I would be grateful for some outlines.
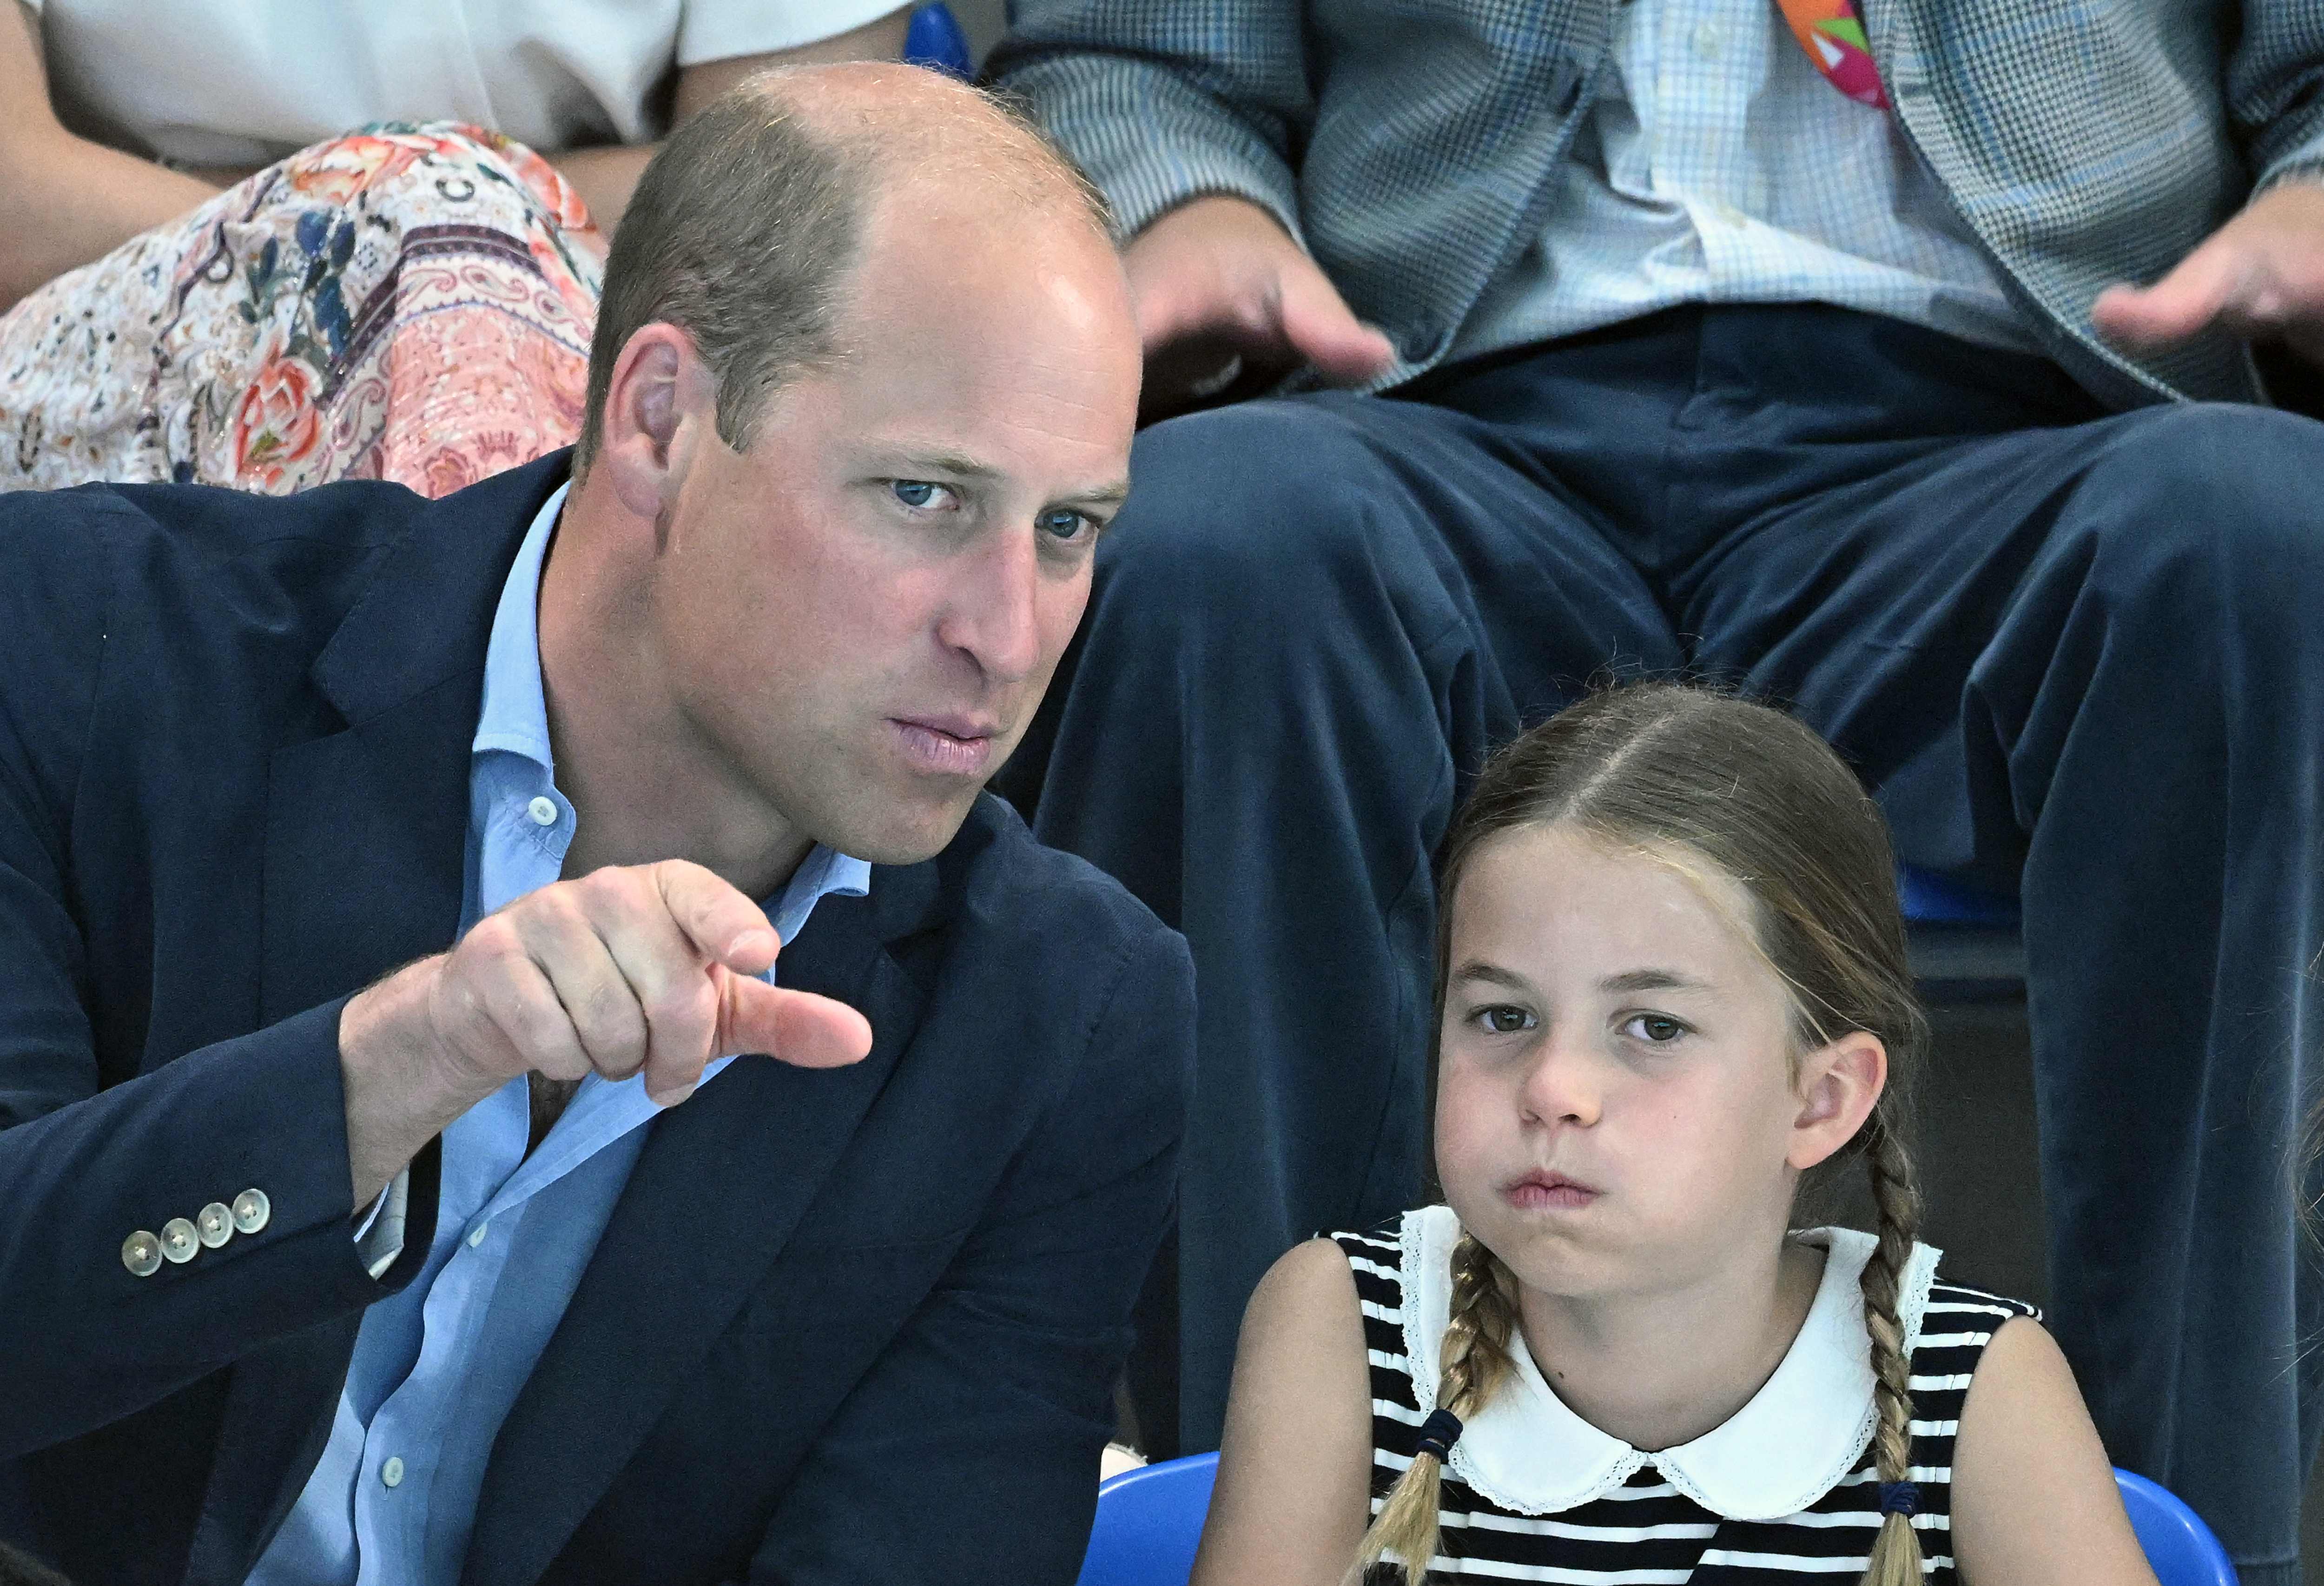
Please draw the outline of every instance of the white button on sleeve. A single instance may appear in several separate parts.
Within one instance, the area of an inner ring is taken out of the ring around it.
[[[271,1203],[264,1193],[254,1187],[246,1189],[235,1197],[230,1208],[235,1230],[244,1234],[254,1234],[264,1229],[271,1216]]]
[[[164,1224],[160,1234],[161,1249],[163,1256],[172,1263],[182,1264],[191,1259],[201,1247],[196,1228],[192,1222],[183,1218],[173,1218]]]
[[[155,1234],[146,1229],[134,1231],[124,1242],[121,1252],[124,1264],[136,1277],[148,1277],[158,1270],[162,1261],[161,1245]]]
[[[534,796],[526,807],[530,819],[537,825],[545,827],[554,825],[558,817],[558,807],[554,801],[545,796]]]
[[[195,1219],[198,1236],[206,1248],[215,1249],[225,1245],[233,1236],[235,1231],[230,1209],[222,1203],[213,1202],[204,1206]]]

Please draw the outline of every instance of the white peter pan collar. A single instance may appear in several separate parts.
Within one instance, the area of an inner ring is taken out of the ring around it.
[[[1823,1273],[1803,1328],[1776,1369],[1753,1397],[1727,1421],[1692,1442],[1655,1452],[1642,1452],[1594,1427],[1565,1406],[1548,1387],[1519,1333],[1510,1337],[1514,1374],[1485,1408],[1468,1420],[1449,1460],[1452,1473],[1492,1504],[1525,1515],[1549,1515],[1595,1500],[1651,1464],[1682,1494],[1724,1518],[1752,1521],[1778,1519],[1807,1508],[1852,1470],[1869,1444],[1877,1418],[1859,1277],[1877,1242],[1872,1235],[1842,1228],[1818,1228],[1793,1236],[1828,1250]],[[1440,1345],[1449,1316],[1451,1254],[1462,1231],[1453,1211],[1440,1204],[1405,1213],[1401,1229],[1404,1334],[1416,1394],[1424,1415],[1434,1407]],[[1940,1251],[1917,1243],[1900,1282],[1899,1314],[1908,1351],[1918,1339]]]

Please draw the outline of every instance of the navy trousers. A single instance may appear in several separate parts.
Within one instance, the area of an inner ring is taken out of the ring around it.
[[[1484,753],[1599,679],[1645,673],[1711,674],[1794,705],[1877,789],[1904,859],[2022,897],[2055,1328],[2116,1460],[2180,1490],[2222,1533],[2251,1582],[2296,1580],[2300,1484],[2317,1438],[2323,1288],[2292,1186],[2324,1002],[2311,972],[2324,936],[2319,788],[2324,752],[2324,424],[2255,407],[2191,404],[2108,415],[2050,364],[1837,308],[1791,305],[1682,309],[1451,372],[1389,398],[1326,394],[1250,402],[1161,423],[1137,442],[1134,495],[1105,544],[1077,659],[1031,760],[1041,837],[1108,868],[1192,941],[1199,977],[1199,1073],[1177,1235],[1179,1446],[1215,1446],[1242,1304],[1273,1258],[1316,1230],[1367,1226],[1422,1197],[1434,848]],[[1153,1442],[1169,1447],[1168,1392],[1154,1379],[1151,1338],[1139,1400]]]

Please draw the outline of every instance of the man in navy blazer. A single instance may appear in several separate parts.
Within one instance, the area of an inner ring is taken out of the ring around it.
[[[1189,1081],[1192,974],[1181,940],[1086,864],[1042,849],[982,784],[1016,742],[1081,613],[1094,535],[1122,493],[1139,363],[1125,288],[1094,201],[1038,141],[972,91],[903,68],[851,67],[750,84],[687,124],[641,182],[610,263],[582,445],[431,504],[389,484],[346,483],[281,501],[165,485],[0,499],[0,1538],[91,1586],[100,1582],[1071,1581],[1080,1560],[1130,1311],[1167,1219]]]

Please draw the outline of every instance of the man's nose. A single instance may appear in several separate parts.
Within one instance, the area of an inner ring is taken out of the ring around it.
[[[961,558],[938,627],[938,637],[946,644],[969,655],[991,681],[1012,684],[1033,673],[1041,659],[1040,598],[1045,578],[1030,527],[983,537]]]

